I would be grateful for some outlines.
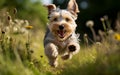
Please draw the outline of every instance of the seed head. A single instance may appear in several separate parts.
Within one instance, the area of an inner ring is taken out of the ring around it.
[[[114,32],[111,28],[109,31],[108,29],[108,34],[113,34]]]
[[[105,19],[103,17],[99,19],[102,21],[103,23]]]
[[[87,38],[87,34],[85,32],[84,37],[85,38]]]
[[[94,26],[94,22],[91,20],[90,20],[86,22],[86,26],[89,27],[93,27]]]
[[[96,42],[96,45],[100,46],[101,44],[102,46],[101,42]]]
[[[103,15],[104,20],[108,20],[108,16],[106,14],[104,17]]]

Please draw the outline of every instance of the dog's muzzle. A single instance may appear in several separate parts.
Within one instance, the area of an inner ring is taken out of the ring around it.
[[[63,25],[60,25],[59,28],[59,30],[57,30],[58,35],[60,38],[64,38],[65,36],[66,31]]]

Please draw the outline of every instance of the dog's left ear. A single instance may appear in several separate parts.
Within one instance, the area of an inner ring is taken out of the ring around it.
[[[73,15],[77,16],[77,12],[78,14],[79,12],[78,6],[75,0],[70,0],[68,4],[68,8],[67,6],[68,11],[70,11]]]

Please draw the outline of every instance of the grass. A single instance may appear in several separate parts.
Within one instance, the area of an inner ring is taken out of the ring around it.
[[[59,65],[57,68],[53,68],[49,66],[48,61],[45,55],[44,56],[43,40],[44,34],[44,30],[39,30],[33,31],[35,30],[34,27],[30,26],[28,21],[27,20],[13,19],[12,16],[9,15],[9,13],[4,14],[6,15],[0,15],[0,75],[115,75],[120,74],[120,42],[119,38],[120,36],[119,32],[116,32],[115,32],[111,34],[105,33],[107,34],[101,42],[93,42],[95,43],[91,45],[90,46],[88,41],[86,46],[82,46],[81,44],[81,49],[79,53],[73,56],[74,57],[70,60],[63,61],[63,60],[59,58]],[[87,37],[85,39],[89,40]],[[3,14],[2,11],[1,14]],[[117,33],[117,37],[116,34],[116,33]]]
[[[120,48],[116,49],[113,49],[113,50],[109,48],[107,49],[108,48],[104,48],[104,45],[107,45],[102,43],[103,45],[101,46],[94,45],[91,47],[87,49],[82,49],[84,50],[80,51],[80,53],[73,58],[72,61],[69,62],[73,65],[71,65],[66,63],[67,66],[66,67],[62,73],[60,74],[65,75],[77,75],[75,74],[80,75],[113,75],[120,74],[120,69],[119,64],[120,66],[120,59],[119,61],[120,56],[119,54]],[[111,46],[110,44],[109,47]]]

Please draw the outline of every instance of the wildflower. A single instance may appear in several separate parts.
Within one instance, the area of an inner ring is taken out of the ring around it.
[[[108,16],[106,15],[103,16],[104,20],[108,20]]]
[[[105,33],[107,31],[105,23],[105,19],[103,17],[99,19],[101,20]]]
[[[29,23],[26,19],[24,22],[27,27],[29,24]]]
[[[87,38],[87,34],[85,32],[84,37]]]
[[[28,34],[28,32],[25,28],[21,28],[20,31],[21,33]]]
[[[119,33],[115,33],[114,36],[115,39],[119,41],[120,41],[120,34]]]
[[[93,27],[94,25],[94,21],[90,20],[86,22],[86,26],[90,28],[91,32],[92,32],[94,41],[96,42],[96,35],[95,31]]]
[[[14,20],[15,23],[19,23],[19,20],[17,19]]]
[[[103,22],[105,19],[104,18],[100,18],[101,21]]]
[[[91,20],[90,20],[86,22],[86,26],[89,27],[93,27],[94,26],[94,22]]]
[[[29,25],[24,27],[27,29],[28,29],[28,30],[33,28],[33,26]]]
[[[13,27],[13,32],[15,32],[15,34],[18,30],[18,28],[17,27]]]
[[[96,45],[100,46],[101,44],[102,46],[101,42],[96,42]]]
[[[113,34],[114,32],[111,28],[108,32],[108,34]]]
[[[20,24],[23,24],[24,22],[24,20],[19,20]]]

